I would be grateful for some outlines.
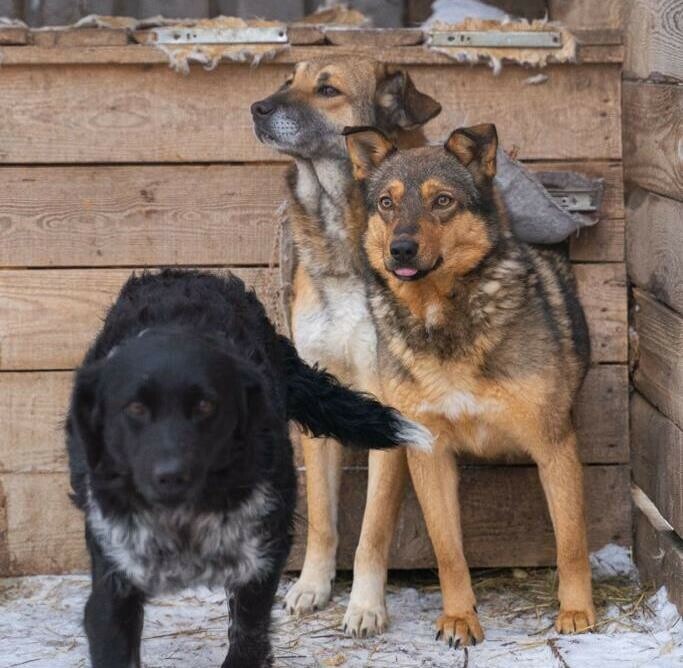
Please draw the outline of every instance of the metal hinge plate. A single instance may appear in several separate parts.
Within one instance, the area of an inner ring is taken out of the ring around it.
[[[589,191],[581,190],[573,191],[564,189],[560,190],[548,188],[548,192],[559,205],[569,212],[575,212],[588,213],[597,211],[599,207],[598,201],[599,195],[596,191]]]
[[[284,26],[276,27],[255,27],[210,29],[206,28],[182,27],[170,28],[166,27],[156,28],[151,31],[154,35],[156,44],[176,45],[189,44],[247,44],[270,43],[288,43],[287,30]]]
[[[547,48],[558,49],[562,47],[562,36],[560,32],[548,31],[433,31],[430,36],[429,45],[445,47],[476,47],[499,48]]]

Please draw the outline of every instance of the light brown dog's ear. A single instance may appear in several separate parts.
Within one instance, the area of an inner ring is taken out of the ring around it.
[[[492,179],[496,173],[496,154],[498,143],[496,127],[492,124],[481,124],[475,126],[459,128],[452,132],[445,144],[446,150],[452,153],[473,175],[478,183],[481,179]]]
[[[378,124],[387,131],[392,132],[399,128],[406,130],[414,129],[424,124],[439,114],[442,106],[430,96],[417,90],[409,74],[404,69],[393,69],[385,67],[380,70],[376,94],[376,107]]]
[[[343,132],[346,140],[347,149],[352,165],[354,179],[363,181],[388,156],[397,149],[394,145],[380,130],[370,127],[346,127]]]

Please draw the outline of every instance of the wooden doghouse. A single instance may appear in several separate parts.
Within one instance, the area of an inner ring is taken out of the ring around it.
[[[233,269],[273,305],[272,291],[279,283],[275,267],[276,211],[283,198],[284,158],[258,143],[252,133],[249,105],[278,87],[293,62],[318,56],[364,54],[409,68],[417,86],[442,102],[444,112],[426,127],[430,140],[441,140],[456,126],[484,121],[496,122],[504,148],[517,147],[518,157],[535,170],[570,170],[605,180],[599,223],[570,241],[569,248],[591,332],[594,359],[576,408],[585,477],[591,550],[612,542],[629,546],[632,534],[630,497],[627,310],[621,132],[621,70],[623,51],[618,33],[582,33],[575,61],[535,70],[507,62],[496,77],[488,65],[465,66],[420,44],[395,46],[397,37],[385,34],[385,47],[369,46],[363,36],[338,34],[348,44],[289,45],[254,67],[223,60],[212,72],[195,65],[186,77],[168,67],[168,56],[156,46],[135,43],[125,30],[94,30],[36,34],[17,29],[0,51],[0,574],[59,573],[86,568],[82,522],[70,505],[61,425],[72,375],[109,304],[131,269],[167,265]],[[461,488],[466,548],[471,566],[542,565],[554,562],[553,533],[536,471],[527,461],[512,464],[465,462]],[[342,484],[340,567],[350,568],[363,510],[366,478],[365,461],[349,457]],[[434,559],[414,496],[410,493],[404,505],[391,561],[394,568],[434,567]],[[299,540],[291,560],[294,567],[301,563],[303,542]]]

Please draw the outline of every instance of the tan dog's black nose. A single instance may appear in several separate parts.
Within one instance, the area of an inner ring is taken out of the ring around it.
[[[411,239],[399,239],[392,241],[390,248],[391,255],[394,260],[399,263],[408,263],[413,261],[417,255],[418,251],[418,243]]]
[[[254,117],[265,117],[271,114],[275,110],[275,106],[269,99],[265,99],[256,102],[251,105],[251,112]]]

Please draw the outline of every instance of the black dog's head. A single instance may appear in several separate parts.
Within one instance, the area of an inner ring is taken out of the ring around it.
[[[115,348],[106,359],[82,368],[77,374],[69,422],[84,447],[93,486],[98,481],[123,485],[135,500],[148,504],[174,505],[206,501],[203,497],[216,487],[225,490],[231,486],[243,487],[249,484],[249,476],[258,455],[252,437],[266,422],[269,411],[264,395],[263,380],[254,364],[235,355],[226,341],[205,338],[183,331],[149,330]],[[206,485],[212,475],[221,476],[218,485]]]

